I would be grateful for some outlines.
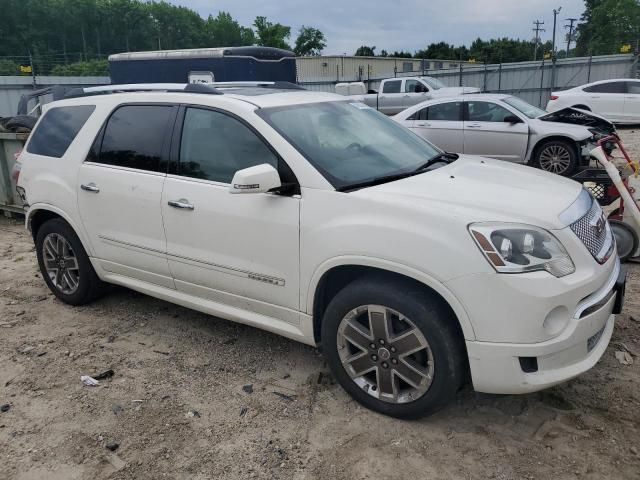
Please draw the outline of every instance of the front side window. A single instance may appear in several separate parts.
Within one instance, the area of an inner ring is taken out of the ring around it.
[[[173,117],[174,107],[162,105],[127,105],[119,108],[111,115],[105,128],[101,146],[98,157],[92,160],[98,163],[110,165],[157,172],[166,170],[166,165],[162,160],[163,143],[168,136],[170,121]]]
[[[415,80],[406,80],[405,83],[405,93],[414,93],[416,92],[416,88],[419,84],[419,82]]]
[[[640,82],[627,82],[627,90],[629,94],[640,94]]]
[[[61,158],[66,152],[68,148],[95,109],[94,105],[82,105],[80,106],[56,107],[48,110],[43,117],[31,137],[26,149],[29,153],[57,158]]]
[[[179,170],[178,175],[224,183],[230,183],[236,171],[246,168],[266,163],[278,168],[278,158],[256,134],[240,121],[228,115],[217,111],[195,108],[187,108],[185,114],[180,147]]]
[[[513,113],[501,106],[491,102],[477,101],[467,101],[468,111],[468,121],[483,122],[504,122],[505,117],[509,116],[513,116]]]
[[[533,119],[538,117],[547,113],[546,111],[534,106],[523,100],[517,97],[508,97],[502,100],[525,115],[529,118]]]
[[[585,92],[594,93],[616,93],[621,94],[626,93],[626,82],[620,81],[615,82],[608,82],[590,86],[583,89]]]
[[[260,109],[256,112],[274,128],[293,146],[337,189],[347,188],[351,185],[375,180],[387,176],[411,172],[440,152],[437,148],[388,117],[361,103],[344,102],[339,101],[286,106]]]
[[[395,80],[393,81],[386,81],[383,86],[383,93],[400,93],[401,85],[401,80]]]

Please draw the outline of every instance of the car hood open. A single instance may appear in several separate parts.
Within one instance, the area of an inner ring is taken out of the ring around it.
[[[554,112],[545,114],[536,118],[539,120],[554,122],[565,123],[583,126],[597,130],[604,134],[611,134],[615,133],[615,127],[612,122],[601,116],[588,111],[571,107],[567,107]]]
[[[558,229],[567,227],[558,216],[575,201],[581,191],[581,185],[569,179],[533,168],[476,156],[461,155],[457,161],[432,171],[360,190],[356,194],[369,197],[373,200],[403,205],[409,208],[420,208],[435,209],[448,215],[459,217],[462,222],[492,221],[505,221],[531,224],[550,229]]]

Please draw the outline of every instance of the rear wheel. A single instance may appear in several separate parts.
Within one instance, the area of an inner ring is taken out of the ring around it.
[[[578,163],[578,158],[576,150],[574,146],[568,142],[563,140],[551,140],[541,143],[536,149],[534,165],[545,171],[564,176],[569,176],[574,173]]]
[[[71,227],[63,219],[57,218],[45,222],[37,231],[36,240],[36,247],[38,262],[42,275],[50,290],[63,302],[73,305],[80,305],[88,303],[95,299],[102,293],[104,284],[99,280],[79,239]]]
[[[626,223],[618,220],[609,220],[609,223],[616,241],[617,250],[621,261],[625,261],[633,255],[637,251],[639,239],[634,229]]]
[[[456,328],[456,319],[447,307],[438,299],[416,286],[381,278],[355,280],[338,293],[327,307],[322,323],[322,340],[323,350],[333,374],[346,391],[367,408],[394,417],[413,418],[431,414],[452,400],[463,381],[466,368],[466,358],[463,341]]]

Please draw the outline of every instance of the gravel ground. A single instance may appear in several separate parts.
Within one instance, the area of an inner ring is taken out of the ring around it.
[[[236,479],[372,479],[376,478],[501,479],[638,479],[640,470],[640,309],[640,266],[631,264],[625,312],[618,317],[611,345],[595,368],[577,379],[544,392],[521,396],[478,395],[467,386],[449,408],[427,419],[409,422],[388,418],[363,409],[334,384],[318,351],[272,334],[208,316],[123,289],[116,289],[89,307],[64,306],[49,293],[38,271],[31,239],[18,221],[0,219],[0,405],[9,405],[0,415],[0,479]],[[83,386],[79,377],[109,370],[115,373],[96,387]],[[640,159],[640,139],[634,129],[623,130],[624,142]],[[627,349],[634,364],[622,365],[614,353]]]

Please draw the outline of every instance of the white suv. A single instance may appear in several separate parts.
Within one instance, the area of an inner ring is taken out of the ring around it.
[[[447,154],[375,110],[333,94],[303,91],[286,84],[205,86],[164,85],[108,88],[121,92],[97,95],[106,89],[87,89],[74,98],[49,104],[23,151],[19,189],[27,204],[27,224],[35,240],[39,264],[47,285],[61,301],[76,305],[96,299],[105,283],[117,284],[209,314],[262,328],[322,349],[335,377],[356,400],[374,410],[401,418],[428,414],[450,401],[469,375],[477,391],[499,393],[531,392],[563,382],[591,368],[605,351],[614,327],[614,314],[621,308],[624,281],[610,229],[596,201],[576,182],[537,170],[488,159]]]

